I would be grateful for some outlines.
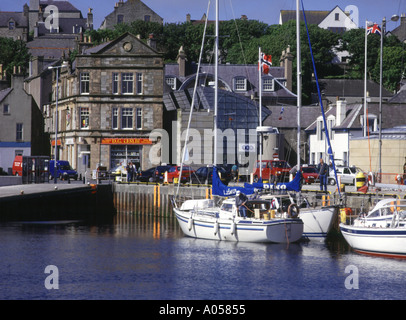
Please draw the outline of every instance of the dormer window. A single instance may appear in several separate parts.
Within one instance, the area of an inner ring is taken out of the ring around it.
[[[9,21],[8,26],[9,30],[14,30],[15,28],[15,22],[13,21]]]
[[[173,77],[169,76],[165,78],[166,82],[167,85],[171,87],[172,90],[176,90],[176,77]]]
[[[247,91],[247,79],[244,77],[236,77],[234,80],[234,90],[237,91]]]
[[[268,92],[276,90],[274,88],[274,79],[267,77],[269,78],[263,78],[262,82],[263,90],[264,92]]]

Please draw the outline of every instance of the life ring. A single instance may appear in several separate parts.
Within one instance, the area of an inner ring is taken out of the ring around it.
[[[299,207],[295,204],[293,203],[289,205],[288,209],[287,213],[288,211],[288,216],[292,218],[296,218],[299,214]]]

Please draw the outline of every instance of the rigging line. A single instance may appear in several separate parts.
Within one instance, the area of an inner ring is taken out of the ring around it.
[[[180,184],[183,171],[183,164],[185,160],[189,135],[189,131],[194,107],[195,97],[196,94],[199,75],[203,51],[206,32],[207,27],[210,4],[211,1],[209,0],[208,5],[206,18],[202,39],[202,43],[199,58],[195,81],[193,94],[192,98],[192,102],[190,107],[190,111],[188,123],[185,140],[181,163],[179,176],[177,189],[175,199],[176,199],[179,193]]]
[[[311,44],[309,31],[306,18],[305,10],[303,2],[303,0],[301,0],[303,14],[308,40],[313,67],[315,79],[317,87],[318,94],[320,106],[324,124],[324,127],[327,128],[327,121],[326,121],[324,109],[323,104],[321,97],[321,93],[319,84],[318,77],[315,64],[313,52]],[[328,152],[326,152],[330,155],[330,159],[332,162],[333,167],[337,186],[338,186],[338,179],[335,165],[333,151],[332,149],[330,140],[328,130],[325,130],[326,139],[328,143]],[[338,188],[339,197],[341,198],[341,195],[340,188]]]

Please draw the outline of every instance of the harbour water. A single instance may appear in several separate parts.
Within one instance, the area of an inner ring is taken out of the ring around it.
[[[304,243],[284,245],[220,242],[184,237],[175,219],[145,214],[120,213],[112,221],[91,224],[80,221],[38,222],[9,222],[0,224],[0,300],[26,299],[31,300],[99,299],[106,300],[238,300],[305,299],[317,300],[358,299],[405,299],[406,261],[367,256],[354,253],[340,238],[326,242],[312,241]]]

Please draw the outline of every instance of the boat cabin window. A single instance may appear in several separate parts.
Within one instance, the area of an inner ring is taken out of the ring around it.
[[[223,203],[221,209],[221,210],[225,211],[232,212],[233,208],[233,205],[230,203]]]

